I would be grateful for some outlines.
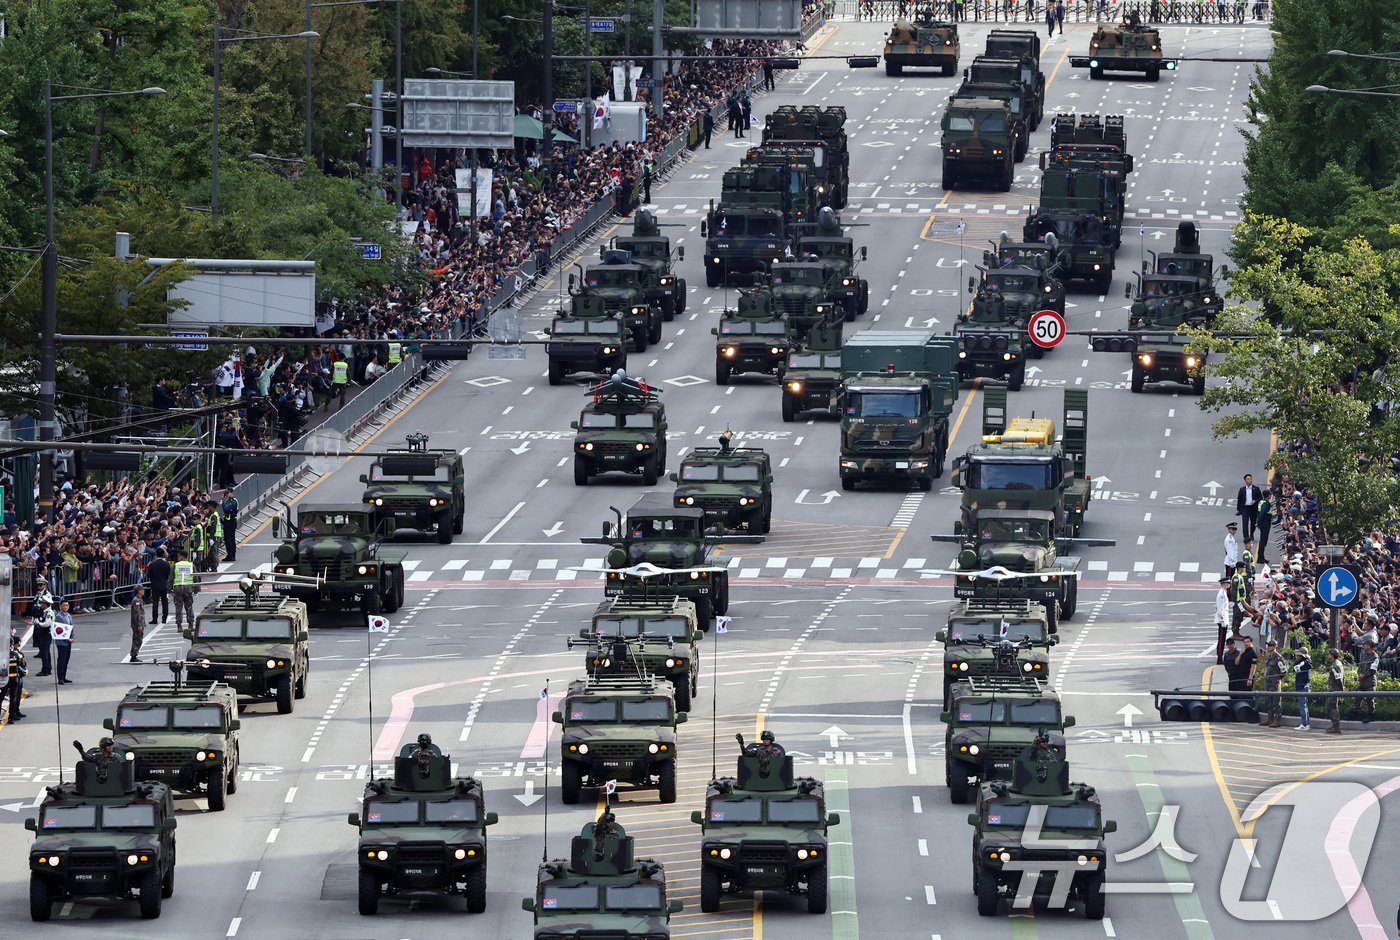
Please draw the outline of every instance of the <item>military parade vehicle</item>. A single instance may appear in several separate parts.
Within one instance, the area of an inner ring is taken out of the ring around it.
[[[672,682],[677,711],[690,712],[693,695],[697,694],[700,665],[700,641],[709,624],[700,620],[694,603],[673,595],[649,598],[608,597],[596,608],[589,628],[581,630],[579,636],[590,644],[586,664],[590,672],[630,671],[634,674],[649,674]],[[616,645],[623,642],[625,658],[618,659]]]
[[[687,308],[687,286],[685,280],[675,274],[674,266],[685,257],[684,246],[678,246],[672,251],[669,238],[660,233],[661,226],[652,211],[638,208],[633,214],[633,233],[629,236],[620,235],[612,238],[606,248],[600,249],[600,259],[607,249],[627,251],[632,262],[649,271],[641,280],[648,303],[660,309],[663,320],[669,321]]]
[[[570,859],[545,861],[539,867],[535,894],[522,900],[522,909],[534,915],[534,940],[593,940],[669,940],[669,917],[684,910],[682,902],[668,899],[664,864],[652,859],[634,859],[634,837],[628,836],[609,807],[596,822],[587,823],[572,841]]]
[[[1149,252],[1153,260],[1153,266],[1143,273],[1154,271],[1159,275],[1182,276],[1193,278],[1196,284],[1195,302],[1208,310],[1211,321],[1223,310],[1224,299],[1217,287],[1217,279],[1223,279],[1229,275],[1229,268],[1225,264],[1215,269],[1213,256],[1201,252],[1199,235],[1194,222],[1185,220],[1178,223],[1172,252],[1159,254]]]
[[[462,895],[469,913],[485,911],[488,851],[486,828],[497,823],[497,813],[485,811],[483,783],[473,777],[452,777],[450,755],[444,755],[428,734],[419,734],[416,743],[404,745],[394,759],[393,776],[372,778],[365,787],[361,812],[350,813],[346,821],[358,830],[358,908],[361,915],[376,915],[382,898],[416,899],[425,895]]]
[[[1037,128],[1043,119],[1046,78],[1040,67],[1041,53],[1041,42],[1039,33],[1032,29],[1003,29],[995,28],[990,30],[985,41],[984,58],[1013,60],[1020,70],[1019,81],[1025,86],[1035,102],[1032,130]],[[974,80],[983,81],[974,74]]]
[[[1121,240],[1123,194],[1126,185],[1121,173],[1112,167],[1071,166],[1046,170],[1042,176],[1039,206],[1031,208],[1023,230],[1026,242],[1043,241],[1052,233],[1067,256],[1059,272],[1060,280],[1088,280],[1102,294],[1111,285],[1115,263],[1114,253]]]
[[[1061,247],[1052,232],[1043,241],[1013,242],[1011,234],[1003,230],[991,251],[983,251],[983,263],[988,269],[1006,267],[1027,267],[1042,268],[1052,276],[1058,272],[1060,266],[1067,263],[1069,255],[1068,250]],[[1062,305],[1050,307],[1063,315],[1065,310]],[[1052,290],[1052,302],[1055,295]]]
[[[1029,131],[1037,129],[1044,117],[1044,75],[1039,72],[1036,62],[988,55],[975,57],[970,67],[964,70],[964,77],[973,84],[1012,84],[1021,90],[1020,100],[1025,108],[1024,115]]]
[[[787,249],[790,237],[785,216],[781,208],[767,205],[721,202],[717,207],[712,201],[706,217],[701,224],[701,236],[706,239],[705,258],[706,283],[708,287],[728,286],[734,282],[735,276],[746,277],[765,273],[773,262],[781,259]],[[737,169],[725,173],[740,173]]]
[[[1053,116],[1051,128],[1051,150],[1066,146],[1085,145],[1116,147],[1122,153],[1127,154],[1125,121],[1123,115],[1110,115],[1063,113]]]
[[[375,507],[361,503],[302,503],[298,504],[295,526],[288,513],[273,517],[273,536],[282,542],[273,552],[273,572],[293,578],[275,583],[275,591],[303,601],[311,611],[360,609],[364,613],[394,612],[402,605],[405,591],[404,561],[408,550],[387,544],[395,529],[395,519],[379,515]]]
[[[833,416],[839,416],[842,381],[841,360],[841,332],[839,326],[815,329],[809,336],[807,346],[789,350],[783,381],[781,410],[783,421],[792,423],[801,412],[820,411]]]
[[[779,891],[806,896],[809,913],[825,914],[828,904],[828,829],[840,824],[839,814],[826,812],[823,783],[815,778],[794,776],[793,759],[765,733],[763,743],[745,746],[742,735],[736,735],[741,747],[736,776],[716,778],[707,786],[705,810],[692,812],[692,822],[701,826],[701,909],[706,913],[718,912],[723,893]]]
[[[838,216],[831,208],[823,207],[818,213],[815,226],[803,227],[797,241],[796,254],[802,261],[819,262],[827,268],[827,294],[841,305],[846,320],[851,320],[869,310],[869,284],[856,273],[858,262],[867,258],[867,250],[863,245],[857,254],[852,239],[845,235]]]
[[[842,106],[806,106],[780,105],[766,116],[761,139],[764,146],[794,144],[823,150],[822,160],[816,167],[817,192],[820,204],[840,209],[847,204],[849,183],[849,156],[847,135],[845,130],[846,112]]]
[[[742,290],[739,296],[737,308],[726,308],[720,317],[718,326],[710,330],[716,338],[715,359],[716,384],[728,385],[733,374],[760,374],[781,377],[790,343],[789,336],[790,324],[777,308],[771,291],[766,285]]]
[[[942,170],[941,185],[944,190],[951,190],[970,181],[986,181],[1004,192],[1009,191],[1015,174],[1016,155],[1019,145],[1014,117],[1008,103],[1004,101],[954,95],[950,97],[942,117]]]
[[[1023,160],[1029,150],[1030,132],[1029,112],[1032,102],[1020,83],[978,82],[965,80],[950,97],[950,106],[954,100],[979,100],[1004,102],[1010,110],[1010,123],[1013,143],[1012,158],[1017,162]]]
[[[372,508],[376,518],[393,520],[396,532],[404,528],[435,532],[440,544],[450,544],[454,535],[463,532],[465,509],[463,458],[454,450],[427,450],[428,436],[419,431],[406,436],[406,449],[394,449],[373,459],[369,473],[359,478],[366,487],[362,500]]]
[[[1069,547],[1077,541],[1066,536],[1056,538],[1056,513],[1047,509],[998,509],[982,507],[965,508],[952,536],[932,535],[932,541],[952,541],[961,545],[950,573],[954,576],[954,594],[956,598],[986,600],[1030,599],[1042,603],[1052,633],[1057,632],[1058,619],[1071,619],[1077,607],[1077,576],[1081,559],[1067,554]]]
[[[155,681],[131,688],[118,703],[116,719],[104,718],[103,727],[113,732],[115,742],[134,763],[137,780],[161,782],[177,793],[207,795],[210,811],[224,811],[228,794],[236,793],[238,782],[240,724],[236,692],[228,685],[211,681],[181,681],[186,663],[171,662],[172,681]]]
[[[1064,390],[1062,435],[1057,438],[1055,422],[1048,418],[1017,418],[1007,421],[1006,391],[990,387],[984,390],[982,434],[979,441],[954,462],[952,480],[962,491],[962,507],[964,514],[986,508],[1051,510],[1054,515],[1055,531],[1078,537],[1092,494],[1091,478],[1086,473],[1087,430],[1087,391],[1080,389]]]
[[[574,318],[601,318],[616,315],[623,319],[636,352],[646,351],[647,345],[661,341],[663,319],[661,307],[648,298],[648,288],[656,289],[654,268],[632,262],[631,253],[620,249],[603,249],[601,264],[591,265],[583,271],[581,285],[571,273],[568,282],[571,301],[570,316]]]
[[[944,644],[943,700],[947,704],[953,684],[964,679],[992,676],[1049,678],[1049,649],[1056,644],[1056,638],[1050,634],[1042,606],[1023,600],[1001,601],[959,601],[950,612],[945,629],[938,632],[935,639]]]
[[[1051,309],[1063,315],[1065,304],[1064,288],[1044,266],[1044,258],[1037,257],[1028,265],[977,266],[982,276],[969,278],[968,292],[974,296],[969,310],[959,315],[955,331],[960,343],[958,365],[960,378],[967,380],[982,377],[1006,379],[1010,390],[1019,390],[1024,382],[1027,358],[1040,358],[1045,351],[1031,340],[1028,330],[1031,317],[1040,310]]]
[[[707,528],[719,525],[727,531],[742,525],[749,534],[765,535],[770,531],[773,505],[772,482],[772,464],[767,452],[760,448],[734,447],[732,443],[733,433],[727,430],[719,436],[719,447],[695,447],[682,460],[679,473],[671,473],[671,480],[676,483],[674,498],[676,507],[699,507],[705,512],[704,523]]]
[[[74,769],[74,782],[47,787],[36,818],[25,818],[25,828],[36,834],[29,852],[29,902],[32,921],[45,922],[51,919],[54,903],[92,899],[138,900],[140,915],[147,920],[160,917],[163,899],[173,896],[176,859],[176,820],[170,788],[159,782],[136,782],[135,763],[104,737],[102,746],[85,751],[77,741],[73,743],[83,757]]]
[[[677,744],[676,728],[687,720],[687,712],[677,710],[673,686],[669,681],[648,675],[596,675],[572,681],[559,709],[553,713],[553,721],[561,726],[561,796],[566,805],[578,804],[583,786],[603,789],[611,781],[638,789],[656,789],[661,803],[676,802]]]
[[[956,337],[929,331],[863,331],[848,339],[842,347],[842,418],[840,442],[839,472],[844,490],[853,490],[859,480],[913,480],[920,489],[931,490],[933,480],[942,476],[947,453],[951,412],[958,395],[958,372],[956,362]]]
[[[1048,173],[1070,170],[1084,170],[1101,176],[1105,190],[1112,190],[1116,198],[1114,217],[1119,220],[1114,246],[1118,245],[1121,238],[1121,218],[1125,211],[1126,178],[1134,169],[1134,158],[1126,149],[1126,139],[1122,115],[1107,115],[1102,119],[1097,114],[1057,115],[1052,130],[1052,147],[1040,153],[1040,167]]]
[[[1078,902],[1086,919],[1102,919],[1105,912],[1105,884],[1108,851],[1103,837],[1117,830],[1115,821],[1103,819],[1099,799],[1093,787],[1069,781],[1067,760],[1056,736],[1047,732],[1017,755],[1007,778],[982,783],[977,798],[977,810],[967,817],[974,830],[972,849],[973,885],[979,916],[995,916],[1002,897],[1023,899],[1035,907],[1068,907],[1070,900]]]
[[[1091,39],[1088,56],[1071,56],[1070,63],[1073,68],[1089,68],[1091,79],[1102,79],[1105,71],[1124,72],[1143,72],[1149,82],[1159,81],[1161,71],[1175,71],[1177,62],[1164,57],[1159,32],[1155,27],[1139,24],[1135,12],[1127,23],[1098,26]]]
[[[605,376],[627,367],[627,347],[631,340],[625,333],[626,328],[618,315],[599,317],[556,317],[547,331],[550,338],[546,346],[548,361],[548,380],[550,385],[560,385],[569,374],[586,373]],[[588,303],[601,304],[601,299],[591,298]]]
[[[309,669],[309,619],[306,605],[302,601],[277,595],[259,596],[256,582],[244,588],[244,597],[226,596],[199,610],[193,626],[183,630],[183,638],[191,642],[187,654],[187,678],[193,682],[219,682],[231,687],[240,698],[275,701],[279,715],[293,712],[295,699],[305,698]]]
[[[1053,729],[1052,746],[1064,752],[1063,730],[1075,724],[1073,716],[1064,716],[1058,693],[1048,685],[1046,676],[1017,675],[988,675],[957,681],[946,694],[941,719],[945,725],[945,776],[951,803],[966,804],[976,793],[974,781],[1010,778],[1017,753],[1046,731]]]
[[[804,344],[812,330],[820,326],[831,326],[854,315],[844,309],[839,290],[839,277],[834,275],[827,264],[815,260],[799,261],[789,257],[771,265],[769,283],[774,309],[785,317],[793,343]]]
[[[590,400],[571,427],[576,433],[574,441],[574,483],[580,486],[587,485],[594,475],[615,471],[641,475],[645,485],[654,486],[665,471],[667,425],[665,407],[659,397],[660,389],[650,386],[643,380],[633,380],[619,369],[613,376],[594,385],[589,391]]]
[[[1132,359],[1130,384],[1131,392],[1142,393],[1146,383],[1170,382],[1190,385],[1193,393],[1199,395],[1205,391],[1205,368],[1209,354],[1194,337],[1176,332],[1182,327],[1208,328],[1214,320],[1218,308],[1206,306],[1196,278],[1172,274],[1144,274],[1137,277],[1136,297],[1133,284],[1125,286],[1125,296],[1132,299],[1129,326],[1130,331],[1141,331],[1130,341],[1124,343]]]
[[[946,77],[955,74],[959,63],[960,47],[957,24],[953,22],[940,22],[933,17],[931,10],[920,10],[914,22],[900,21],[894,24],[884,46],[883,56],[887,76],[900,76],[906,67],[938,67]]]
[[[817,175],[825,166],[826,150],[821,144],[815,147],[783,142],[775,142],[765,146],[747,148],[739,165],[726,171],[722,176],[720,205],[725,206],[745,206],[777,209],[789,224],[810,221],[823,203],[817,188]]]

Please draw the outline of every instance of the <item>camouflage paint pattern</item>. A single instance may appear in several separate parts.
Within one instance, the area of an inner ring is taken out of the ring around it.
[[[944,178],[948,180],[970,178],[996,178],[1004,174],[1008,178],[1013,175],[1018,142],[1015,120],[1008,102],[955,95],[950,98],[941,123]],[[966,118],[973,123],[972,129],[953,128],[951,118]],[[999,125],[992,127],[983,124],[986,118],[1000,118]]]
[[[772,486],[772,464],[768,454],[761,448],[734,448],[728,451],[714,447],[698,447],[687,453],[682,462],[674,496],[676,507],[699,507],[705,512],[703,525],[707,528],[719,522],[730,528],[743,524],[749,533],[762,533],[764,514],[771,514]],[[724,468],[753,467],[758,477],[757,481],[710,481],[686,480],[687,467],[718,467],[723,477]]]
[[[374,481],[374,472],[380,465],[378,458],[372,463],[362,501],[373,508],[380,518],[392,518],[398,527],[415,529],[422,532],[437,531],[444,522],[450,526],[463,509],[465,502],[464,472],[462,458],[453,451],[439,450],[393,452],[390,456],[434,461],[436,467],[448,467],[451,483],[427,479],[404,481]]]
[[[618,368],[625,368],[627,360],[626,338],[619,320],[615,318],[601,319],[586,318],[591,322],[586,334],[551,332],[551,337],[546,346],[546,353],[551,364],[560,363],[566,374],[573,372],[589,372],[608,375]],[[567,318],[555,318],[555,329],[560,321]]]
[[[560,751],[562,760],[582,765],[586,786],[600,786],[609,779],[649,788],[662,764],[673,762],[677,757],[676,730],[673,686],[669,681],[656,676],[653,687],[659,695],[650,695],[635,688],[618,690],[606,688],[606,683],[581,680],[571,683],[569,695],[561,705],[562,725]],[[671,705],[672,723],[660,725],[641,721],[591,723],[569,719],[569,698],[576,697],[592,699],[662,699]],[[579,754],[577,748],[582,744],[588,745],[589,754]],[[648,750],[655,743],[660,749],[655,755]]]
[[[273,571],[325,579],[319,587],[307,584],[276,584],[273,589],[280,594],[319,605],[324,609],[355,609],[371,596],[381,600],[388,596],[391,586],[402,577],[402,564],[408,549],[391,547],[383,542],[388,533],[388,521],[377,519],[371,507],[361,505],[352,509],[346,506],[327,507],[303,504],[299,508],[298,525],[295,531],[283,534],[282,544],[273,552]],[[358,534],[302,534],[306,516],[328,512],[351,516],[357,520]],[[361,576],[357,570],[360,565],[372,566],[372,571]]]
[[[929,66],[940,67],[947,76],[956,71],[960,55],[960,43],[956,24],[921,17],[914,22],[900,21],[895,23],[885,42],[883,53],[887,74],[898,75],[903,67],[918,67]]]
[[[1091,39],[1088,57],[1075,57],[1071,59],[1071,67],[1090,67],[1090,60],[1097,60],[1099,71],[1139,71],[1151,74],[1167,66],[1167,60],[1163,57],[1160,34],[1155,27],[1140,25],[1116,24],[1097,27]]]

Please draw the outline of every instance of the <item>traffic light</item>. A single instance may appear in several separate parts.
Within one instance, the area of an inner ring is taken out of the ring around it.
[[[1113,334],[1094,336],[1091,340],[1091,346],[1094,352],[1135,352],[1139,341],[1135,335]]]
[[[1226,697],[1219,693],[1212,695],[1196,693],[1165,693],[1160,696],[1157,705],[1161,719],[1166,721],[1220,722],[1258,723],[1259,713],[1251,697]]]
[[[422,357],[425,362],[448,361],[454,361],[465,360],[469,358],[472,348],[472,344],[438,343],[426,344],[422,347]]]
[[[775,70],[794,70],[800,68],[800,60],[795,57],[777,57],[769,60],[772,68]]]
[[[230,457],[231,470],[236,473],[249,473],[282,475],[286,473],[288,468],[288,461],[285,455],[260,454],[237,454]]]
[[[90,452],[84,458],[85,468],[91,470],[101,470],[134,472],[139,469],[141,456],[137,453],[99,452]]]
[[[848,67],[853,69],[860,68],[873,68],[877,67],[879,60],[879,56],[851,56],[846,59]]]

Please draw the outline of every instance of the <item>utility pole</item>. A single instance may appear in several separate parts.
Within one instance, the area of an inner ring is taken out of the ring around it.
[[[550,155],[552,145],[553,123],[553,82],[552,78],[553,64],[553,19],[554,5],[553,0],[543,0],[544,81],[543,88],[541,157],[546,160]]]
[[[585,0],[584,12],[585,24],[585,56],[590,57],[590,61],[584,62],[585,100],[587,107],[587,112],[581,128],[581,144],[585,149],[592,145],[591,136],[594,108],[593,101],[591,47],[592,26],[591,15],[591,0]]]
[[[629,102],[633,101],[632,63],[630,59],[631,51],[632,0],[626,0],[626,4],[624,20],[624,77],[623,90],[624,100]]]
[[[663,28],[664,24],[664,0],[653,0],[653,44],[652,77],[653,83],[651,99],[653,118],[659,122],[663,114],[664,73],[665,65],[663,60],[664,50]]]

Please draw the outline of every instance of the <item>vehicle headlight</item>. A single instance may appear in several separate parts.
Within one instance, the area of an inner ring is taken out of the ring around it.
[[[644,449],[644,445],[640,442],[634,445],[636,451],[641,451]]]
[[[719,855],[723,859],[728,859],[731,857],[732,853],[728,847],[720,849]]]
[[[1200,360],[1195,356],[1187,356],[1185,361],[1187,368],[1194,368],[1200,366]]]
[[[1050,579],[1050,575],[1040,575],[1040,582],[1048,582]]]
[[[738,502],[739,506],[745,506],[749,504],[750,500],[746,497],[739,497]]]
[[[683,503],[688,506],[694,505],[694,496],[688,496],[684,498]]]
[[[678,661],[673,658],[669,658],[665,660],[665,666],[668,668],[673,668],[677,665]]]
[[[712,260],[714,264],[720,264],[721,262],[721,258],[717,256],[712,259]]]
[[[693,580],[699,579],[701,577],[701,573],[696,571],[690,571],[690,578]]]
[[[389,856],[389,851],[381,849],[376,852],[375,855],[376,858],[381,861],[386,861]]]
[[[785,351],[782,347],[775,347],[770,348],[771,353],[776,355],[781,354]]]
[[[1081,854],[1077,857],[1077,861],[1078,865],[1082,866],[1087,865],[1089,860],[1087,856]]]
[[[661,749],[657,743],[652,743],[648,745],[648,749],[649,753],[654,754],[658,753]]]
[[[968,754],[975,756],[980,752],[980,747],[976,744],[972,744],[968,746]]]
[[[1029,662],[1025,662],[1022,666],[1024,672],[1030,673],[1029,672],[1033,671],[1033,664]]]
[[[994,156],[999,156],[1003,154],[1003,149],[999,148],[995,148],[993,152]]]
[[[128,761],[133,761],[136,759],[136,755],[134,751],[127,751],[125,758]]]
[[[958,667],[959,671],[965,672],[969,670],[969,665],[966,661],[958,662]]]
[[[809,854],[807,849],[803,848],[798,850],[796,854],[799,860],[806,860]]]
[[[578,754],[585,755],[589,752],[589,748],[587,744],[578,744]]]
[[[1008,352],[1003,353],[1003,357],[1004,361],[1009,361],[1015,358],[1015,354]]]
[[[205,761],[208,756],[207,752],[203,751],[198,751],[195,757],[196,762],[201,762]]]
[[[48,856],[47,863],[50,867],[57,867],[60,863],[61,860],[59,855]]]
[[[1101,266],[1097,263],[1096,262],[1093,266],[1093,270],[1095,271],[1099,271]]]
[[[674,278],[670,276],[663,276],[660,280],[660,284],[664,286],[668,286],[674,284]]]
[[[803,383],[799,381],[793,381],[788,383],[789,390],[795,393],[800,393],[803,388]]]
[[[591,451],[595,448],[592,442],[587,442],[580,446],[586,451]]]
[[[268,669],[275,668],[278,664],[277,660],[273,659],[268,659],[265,664]]]
[[[1009,862],[1012,856],[1010,852],[1003,850],[999,855],[999,859],[1003,862]]]
[[[732,346],[727,346],[723,348],[722,353],[726,358],[733,358],[737,353],[737,348]]]
[[[454,857],[458,860],[463,860],[466,858],[467,854],[466,850],[462,848],[457,848],[454,853]]]
[[[1148,354],[1140,354],[1138,357],[1140,363],[1145,366],[1151,366],[1153,361],[1152,355]]]
[[[133,866],[137,864],[139,860],[138,856],[134,854],[131,854],[126,857],[126,861],[129,866]]]
[[[383,497],[379,498],[375,498],[373,501],[373,504],[378,507],[382,507],[384,503]]]
[[[850,287],[855,285],[856,283],[855,279],[847,277],[842,279],[842,286]]]
[[[430,507],[435,507],[439,504],[439,500],[435,498],[430,498],[428,502]]]
[[[366,565],[361,565],[357,567],[357,573],[360,575],[364,575],[368,573],[368,569]]]
[[[611,354],[616,352],[616,348],[611,346],[605,346],[602,350],[604,354]]]
[[[958,355],[960,359],[964,359],[968,356],[965,350],[960,350]]]

